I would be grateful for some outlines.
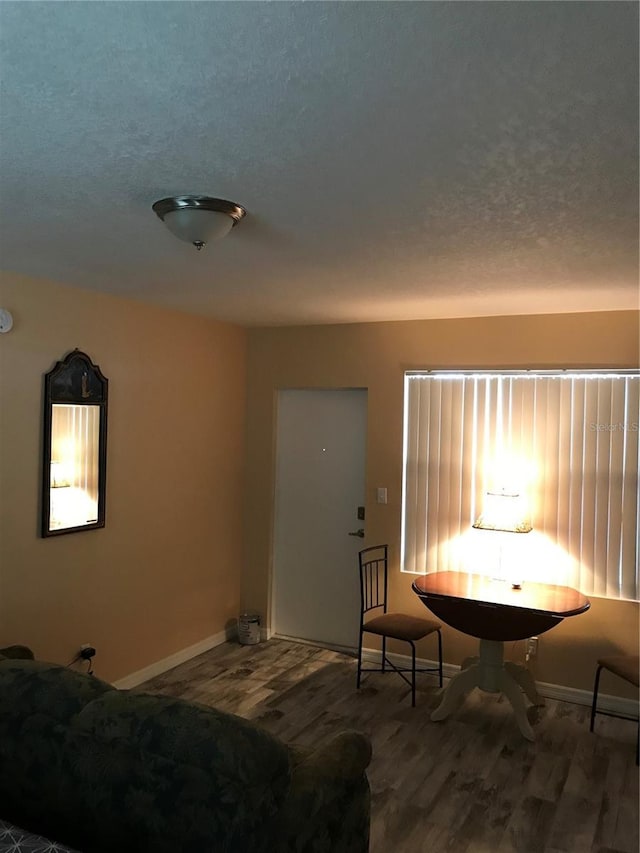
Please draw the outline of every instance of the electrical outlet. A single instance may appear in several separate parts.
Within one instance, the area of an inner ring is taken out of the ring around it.
[[[80,651],[78,657],[85,660],[90,660],[95,656],[96,652],[96,648],[88,644],[81,644]]]
[[[534,636],[527,639],[526,650],[526,659],[528,660],[533,657],[537,657],[538,645],[538,637]]]

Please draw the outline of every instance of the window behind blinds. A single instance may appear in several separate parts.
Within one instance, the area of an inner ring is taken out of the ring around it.
[[[640,376],[636,373],[584,372],[526,373],[408,373],[405,377],[405,421],[402,538],[402,566],[405,571],[482,570],[483,551],[493,533],[470,529],[483,507],[485,493],[501,488],[525,495],[531,510],[532,534],[506,534],[518,547],[525,578],[575,586],[586,594],[616,598],[639,599],[638,565],[639,497],[638,457]]]

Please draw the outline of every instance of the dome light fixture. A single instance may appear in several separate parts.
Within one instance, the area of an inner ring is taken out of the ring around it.
[[[204,196],[178,196],[165,198],[157,201],[152,205],[152,209],[174,235],[182,240],[193,244],[199,252],[209,241],[223,238],[247,213],[242,206],[226,200]]]

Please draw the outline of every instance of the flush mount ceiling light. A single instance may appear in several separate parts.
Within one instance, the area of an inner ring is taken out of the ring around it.
[[[246,214],[245,209],[236,203],[221,199],[204,196],[179,196],[165,198],[157,201],[152,205],[152,209],[174,235],[184,241],[192,243],[200,251],[207,242],[224,237]]]

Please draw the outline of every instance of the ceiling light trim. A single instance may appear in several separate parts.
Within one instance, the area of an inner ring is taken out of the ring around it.
[[[178,196],[169,197],[156,201],[151,207],[162,221],[167,213],[183,209],[199,209],[225,213],[234,220],[233,225],[237,224],[246,214],[246,210],[242,206],[227,200],[205,196]]]

